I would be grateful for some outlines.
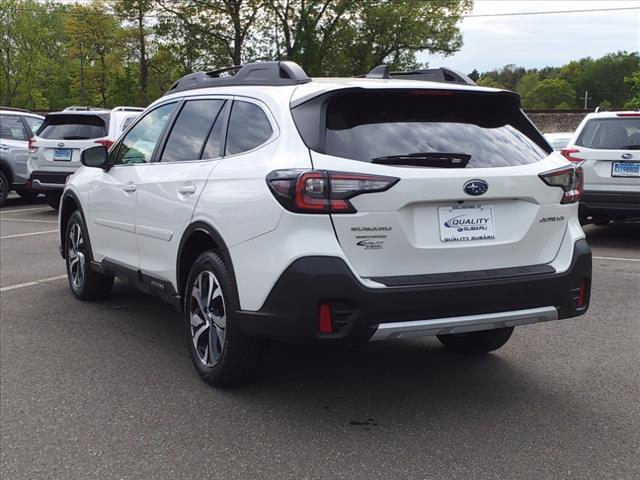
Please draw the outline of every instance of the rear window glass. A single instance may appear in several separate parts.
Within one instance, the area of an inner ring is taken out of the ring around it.
[[[532,128],[518,108],[512,98],[473,94],[459,94],[443,91],[417,91],[352,93],[335,97],[328,102],[326,121],[325,154],[362,161],[384,163],[384,157],[412,156],[412,160],[408,164],[413,166],[436,167],[452,166],[474,168],[498,167],[520,165],[537,162],[549,154],[523,131]],[[402,160],[393,164],[402,165]]]
[[[46,117],[42,126],[37,135],[42,138],[51,139],[77,140],[99,138],[107,135],[107,126],[105,120],[99,116],[93,115],[55,115]]]
[[[576,143],[576,145],[594,149],[611,149],[615,150],[635,148],[640,148],[640,117],[635,117],[627,118],[622,117],[618,118],[606,118],[589,120],[584,127]]]
[[[226,143],[226,155],[238,154],[256,148],[267,141],[271,136],[273,131],[267,117],[261,108],[254,104],[242,101],[234,101],[229,121]]]

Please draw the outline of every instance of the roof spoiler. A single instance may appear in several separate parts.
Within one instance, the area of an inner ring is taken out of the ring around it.
[[[454,83],[468,85],[477,85],[474,81],[466,75],[462,73],[452,69],[444,67],[410,71],[403,71],[391,72],[388,65],[378,65],[367,74],[358,76],[361,78],[384,79],[400,79],[449,83]]]

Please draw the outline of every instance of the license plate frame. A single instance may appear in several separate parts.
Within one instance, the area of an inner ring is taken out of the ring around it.
[[[618,178],[640,178],[640,162],[636,161],[632,162],[621,162],[617,161],[612,163],[611,170],[611,177]],[[632,172],[626,173],[624,167],[628,167]]]
[[[53,154],[53,160],[55,161],[59,161],[70,162],[72,159],[72,149],[66,148],[55,148]]]
[[[479,204],[465,205],[442,207],[438,208],[440,241],[444,243],[448,243],[466,241],[493,240],[496,238],[495,229],[495,224],[493,212],[493,207]]]

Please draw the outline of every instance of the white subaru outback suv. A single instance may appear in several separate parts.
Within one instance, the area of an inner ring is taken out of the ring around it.
[[[116,275],[181,307],[188,344],[196,370],[207,381],[219,387],[244,381],[254,369],[263,339],[314,339],[327,343],[345,339],[357,341],[436,335],[448,349],[479,353],[497,349],[510,338],[514,326],[578,316],[588,310],[592,257],[576,214],[582,187],[582,170],[554,152],[521,110],[515,93],[481,87],[447,69],[391,73],[381,66],[364,78],[310,79],[295,62],[265,62],[184,77],[163,97],[154,102],[110,150],[100,146],[83,151],[83,167],[66,184],[59,215],[61,254],[66,260],[70,289],[82,301],[106,296]]]
[[[640,219],[640,111],[620,111],[618,112],[601,112],[588,114],[581,123],[566,147],[561,152],[568,159],[582,166],[584,173],[584,194],[580,202],[579,214],[582,223],[606,224],[613,220]]]

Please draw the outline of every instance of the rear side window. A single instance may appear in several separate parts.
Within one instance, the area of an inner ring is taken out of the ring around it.
[[[326,124],[317,129],[299,128],[304,138],[305,132],[325,131],[316,149],[329,155],[361,161],[406,166],[464,168],[483,168],[522,165],[537,162],[548,155],[549,149],[544,139],[524,116],[512,96],[432,90],[393,90],[395,91],[353,92],[333,95],[326,105]],[[308,122],[309,115],[296,113],[297,108],[293,110],[296,121]],[[317,116],[322,116],[320,107]]]
[[[96,115],[81,115],[66,114],[62,115],[51,115],[46,117],[43,125],[38,133],[39,137],[46,139],[78,140],[99,138],[107,135],[107,123],[103,117]]]
[[[619,118],[610,118],[592,119],[587,122],[577,140],[576,145],[594,149],[610,149],[615,150],[636,148],[640,148],[640,117],[634,117],[626,118],[623,117]]]
[[[266,142],[272,135],[273,131],[269,121],[263,110],[258,106],[252,103],[241,101],[234,101],[229,121],[225,152],[226,156],[240,153],[251,150]]]
[[[10,115],[0,115],[0,138],[7,140],[27,141],[28,139],[27,133],[22,122],[18,116]]]
[[[167,162],[196,160],[200,158],[205,143],[222,108],[224,100],[195,100],[187,101],[181,110],[168,138],[161,160]],[[219,156],[219,151],[214,156]]]
[[[24,119],[33,133],[37,132],[38,130],[41,126],[43,122],[43,119],[32,117],[25,116]]]

